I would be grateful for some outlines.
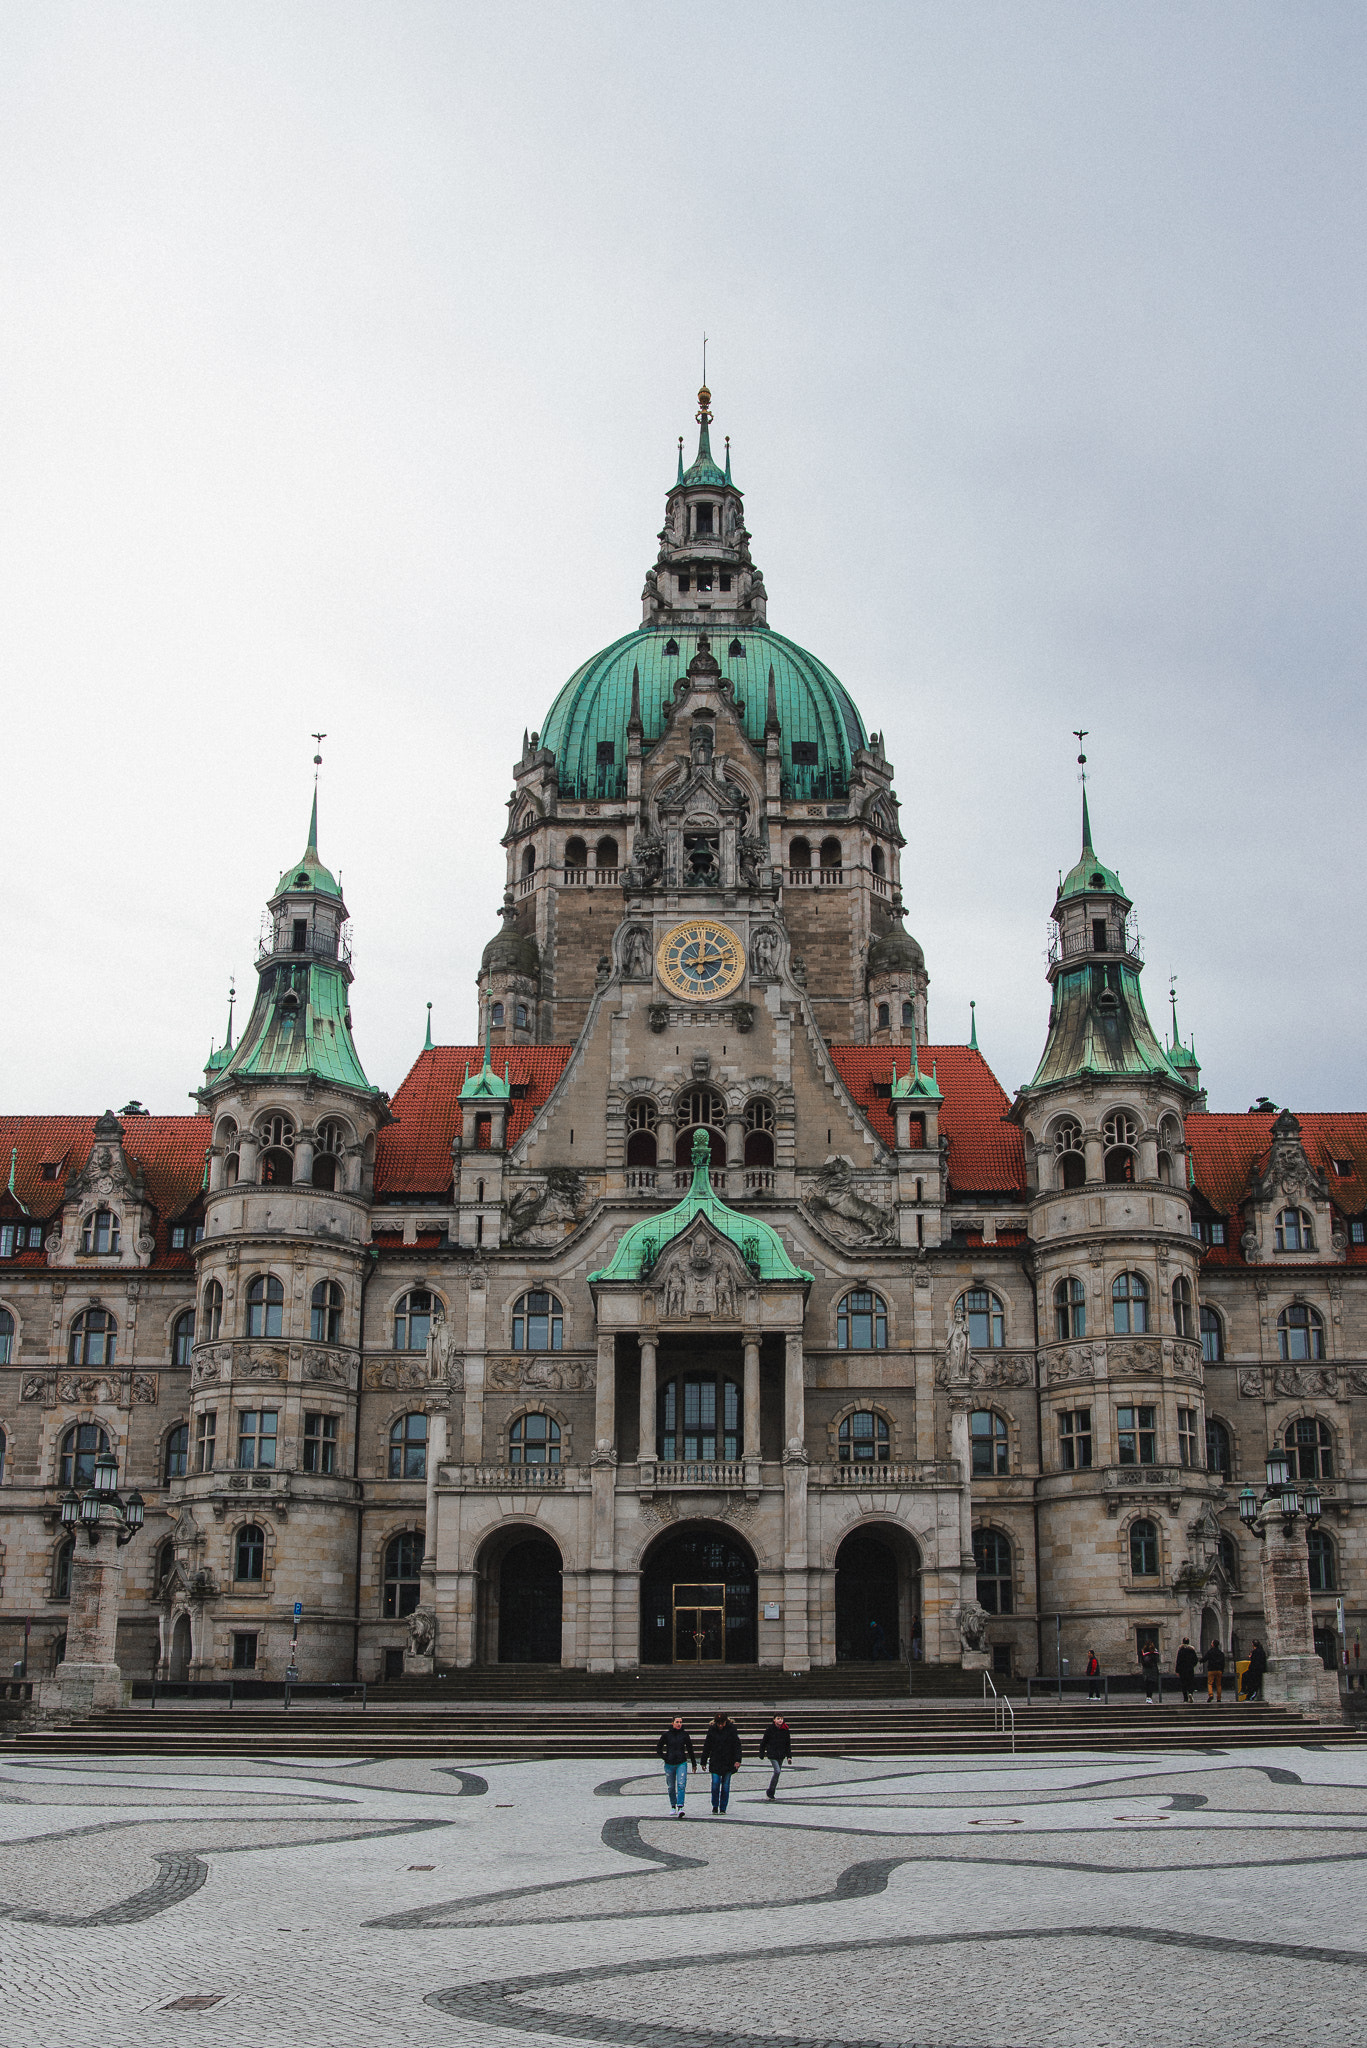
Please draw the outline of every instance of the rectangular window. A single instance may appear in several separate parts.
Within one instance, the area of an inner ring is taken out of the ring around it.
[[[1092,950],[1098,952],[1104,952],[1108,950],[1107,941],[1107,928],[1105,919],[1092,919]]]
[[[1066,1470],[1088,1469],[1092,1464],[1092,1436],[1090,1407],[1061,1413],[1060,1418],[1060,1442],[1062,1467]]]
[[[307,921],[303,919],[292,920],[292,950],[296,953],[301,953],[307,950]]]
[[[680,574],[678,578],[678,588],[681,593],[685,594],[689,592],[691,587],[691,580],[689,575]]]
[[[11,1223],[0,1225],[0,1258],[9,1259],[14,1255],[15,1245],[16,1226]]]
[[[216,1429],[216,1409],[200,1412],[197,1419],[196,1434],[196,1470],[201,1473],[212,1471],[215,1463]]]
[[[278,1411],[244,1411],[239,1412],[238,1424],[237,1466],[239,1470],[274,1469],[276,1461]]]
[[[1122,1465],[1152,1465],[1156,1463],[1156,1409],[1151,1406],[1124,1406],[1117,1407],[1118,1462]]]
[[[307,1472],[329,1475],[336,1474],[337,1418],[333,1415],[309,1412],[305,1417],[303,1456],[303,1470]]]
[[[185,1226],[174,1226],[170,1233],[170,1245],[172,1249],[181,1250],[186,1249],[187,1233]]]
[[[1211,1221],[1209,1233],[1209,1242],[1215,1246],[1223,1246],[1226,1241],[1226,1226],[1223,1220]]]
[[[724,593],[729,593],[732,586],[732,579],[730,573],[721,573],[718,578],[719,590]]]
[[[1185,1467],[1197,1468],[1197,1411],[1187,1408],[1179,1408],[1177,1412],[1180,1463]]]
[[[257,1661],[257,1650],[258,1636],[256,1632],[234,1632],[232,1665],[234,1670],[241,1671],[255,1670]]]
[[[1362,1245],[1367,1242],[1367,1219],[1355,1218],[1350,1221],[1349,1230],[1350,1242],[1355,1245]]]
[[[696,586],[699,592],[711,592],[713,587],[713,579],[711,571],[703,571],[698,574],[696,581]]]
[[[815,741],[793,741],[791,747],[791,758],[794,766],[818,766],[818,747]]]

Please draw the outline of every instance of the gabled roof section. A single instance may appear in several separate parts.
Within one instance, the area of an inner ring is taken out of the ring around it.
[[[376,1196],[414,1194],[440,1198],[450,1189],[452,1178],[452,1141],[461,1128],[461,1092],[467,1071],[483,1067],[484,1047],[477,1046],[440,1046],[424,1050],[396,1092],[391,1107],[395,1121],[382,1129],[377,1142],[375,1185]],[[500,1049],[499,1062],[506,1065],[512,1094],[506,1143],[510,1147],[523,1135],[556,1086],[571,1056],[570,1045]]]
[[[664,1249],[701,1217],[734,1246],[757,1279],[811,1284],[814,1276],[793,1263],[777,1231],[762,1218],[733,1209],[711,1188],[710,1149],[706,1132],[697,1131],[693,1140],[693,1175],[689,1191],[682,1201],[663,1214],[647,1217],[627,1229],[606,1267],[587,1275],[590,1282],[634,1281],[647,1276]]]
[[[189,1254],[168,1251],[167,1223],[192,1205],[203,1188],[206,1152],[211,1139],[211,1120],[202,1116],[166,1117],[140,1116],[123,1119],[122,1147],[130,1163],[143,1171],[146,1197],[157,1212],[157,1244],[153,1265],[190,1266]],[[11,1149],[15,1156],[14,1194],[34,1219],[46,1220],[62,1210],[67,1178],[85,1166],[93,1146],[96,1116],[0,1116],[0,1160],[4,1161],[6,1185]],[[44,1178],[43,1167],[55,1168],[54,1178]],[[30,1255],[42,1263],[42,1253]]]
[[[933,1075],[943,1096],[939,1112],[939,1131],[950,1140],[949,1180],[956,1193],[1026,1195],[1023,1136],[1018,1127],[1006,1121],[1010,1101],[979,1050],[961,1044],[918,1047],[918,1071],[928,1079]],[[891,1091],[894,1081],[906,1083],[910,1073],[910,1048],[883,1048],[836,1044],[830,1048],[831,1058],[844,1084],[877,1136],[890,1148],[896,1143]]]
[[[1235,1220],[1225,1247],[1211,1248],[1202,1263],[1243,1264],[1237,1220],[1251,1181],[1264,1173],[1271,1153],[1276,1112],[1215,1113],[1190,1113],[1184,1121],[1196,1187],[1216,1211]],[[1348,1217],[1367,1212],[1367,1113],[1306,1113],[1299,1115],[1301,1144],[1310,1165],[1325,1176],[1334,1206]],[[1367,1264],[1367,1246],[1347,1246],[1348,1263]]]

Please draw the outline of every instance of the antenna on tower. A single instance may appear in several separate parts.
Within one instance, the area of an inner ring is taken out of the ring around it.
[[[316,751],[312,761],[315,767],[315,787],[318,779],[317,772],[322,762],[321,751]],[[313,732],[312,736],[315,742],[316,748],[320,749],[322,743],[328,735],[324,732]]]
[[[1079,743],[1078,764],[1081,771],[1080,780],[1085,784],[1087,779],[1085,773],[1087,757],[1082,748],[1082,743],[1089,734],[1089,729],[1072,729]]]
[[[703,335],[702,352],[702,382],[705,387],[707,383],[706,356],[708,337],[705,331]]]
[[[1178,978],[1176,972],[1171,972],[1169,978],[1169,993],[1171,1010],[1172,1030],[1172,1040],[1174,1047],[1179,1043],[1176,1004],[1176,992]]]
[[[226,1045],[228,1050],[232,1050],[233,1042],[233,1020],[235,1001],[235,975],[230,975],[229,1004]]]

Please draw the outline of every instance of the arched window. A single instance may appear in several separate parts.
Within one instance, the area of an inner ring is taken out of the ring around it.
[[[1312,1219],[1306,1211],[1296,1208],[1287,1208],[1280,1212],[1275,1219],[1274,1234],[1275,1249],[1279,1252],[1307,1252],[1314,1250],[1314,1236]]]
[[[175,1565],[175,1537],[171,1536],[163,1540],[154,1553],[152,1584],[154,1594],[160,1592]]]
[[[392,1479],[426,1479],[428,1420],[426,1414],[413,1412],[397,1418],[390,1428],[388,1476]]]
[[[526,1005],[519,1003],[515,1009],[515,1028],[524,1030],[529,1028],[529,1013]]]
[[[966,1311],[971,1346],[976,1350],[1003,1348],[1004,1343],[1004,1314],[1002,1302],[994,1293],[982,1288],[975,1288],[968,1291],[962,1298]]]
[[[1304,1480],[1328,1480],[1334,1477],[1333,1437],[1328,1424],[1320,1418],[1312,1416],[1299,1418],[1288,1426],[1285,1436],[1292,1476]]]
[[[528,845],[523,852],[521,860],[521,872],[524,878],[529,878],[534,874],[536,866],[536,855],[534,846]]]
[[[1014,1606],[1013,1563],[1010,1541],[1004,1533],[993,1529],[979,1529],[973,1534],[973,1555],[977,1572],[976,1593],[978,1603],[989,1615],[1010,1615]]]
[[[1190,1283],[1186,1277],[1180,1275],[1173,1281],[1172,1292],[1173,1322],[1175,1335],[1184,1338],[1192,1335],[1192,1293]]]
[[[561,1434],[559,1424],[552,1418],[542,1413],[530,1412],[514,1419],[510,1427],[509,1448],[510,1465],[559,1465],[561,1461]]]
[[[881,877],[886,876],[886,860],[884,852],[881,846],[875,844],[871,850],[871,869],[874,875]]]
[[[1293,1303],[1281,1312],[1278,1318],[1278,1336],[1280,1356],[1285,1361],[1320,1360],[1324,1357],[1324,1326],[1319,1312],[1307,1304]]]
[[[890,1459],[890,1431],[887,1419],[875,1411],[860,1410],[842,1419],[838,1431],[838,1458],[840,1463],[887,1463]]]
[[[119,1218],[107,1208],[101,1207],[85,1218],[82,1234],[82,1251],[88,1254],[105,1255],[118,1253],[120,1248]]]
[[[1227,1426],[1216,1418],[1208,1416],[1205,1425],[1207,1471],[1229,1481],[1232,1477],[1233,1470],[1231,1437]]]
[[[560,1350],[563,1345],[563,1308],[557,1297],[545,1290],[533,1290],[519,1297],[514,1306],[512,1321],[512,1349],[522,1351]]]
[[[113,1315],[100,1308],[87,1308],[74,1318],[71,1328],[68,1352],[69,1364],[81,1366],[108,1366],[114,1364],[117,1332]]]
[[[343,1292],[339,1283],[325,1280],[316,1284],[312,1291],[311,1302],[311,1340],[316,1343],[338,1344],[341,1340],[343,1305]]]
[[[189,1308],[176,1318],[172,1330],[172,1356],[174,1365],[185,1368],[190,1364],[196,1324],[195,1311]]]
[[[726,1163],[724,1127],[725,1119],[725,1102],[718,1092],[710,1088],[694,1087],[686,1091],[679,1099],[676,1110],[675,1164],[682,1168],[692,1164],[692,1139],[694,1130],[701,1127],[708,1131],[711,1169],[722,1169]]]
[[[1223,1326],[1220,1315],[1214,1310],[1203,1305],[1200,1310],[1200,1329],[1203,1360],[1207,1363],[1222,1362],[1225,1356]]]
[[[1085,1180],[1085,1161],[1082,1128],[1075,1118],[1063,1118],[1054,1128],[1053,1147],[1057,1165],[1057,1186],[1067,1189],[1082,1186]]]
[[[564,861],[566,870],[583,871],[587,869],[587,843],[581,836],[571,836],[566,843]]]
[[[252,1337],[280,1337],[283,1332],[284,1289],[281,1282],[274,1274],[255,1276],[249,1284],[247,1294],[247,1336]]]
[[[773,1102],[760,1098],[750,1101],[745,1111],[744,1164],[748,1167],[772,1168],[775,1161],[775,1112]]]
[[[627,1142],[626,1147],[626,1166],[631,1167],[654,1167],[657,1162],[657,1105],[648,1098],[636,1098],[628,1104],[626,1115]]]
[[[832,835],[822,839],[820,850],[820,866],[824,876],[839,872],[843,865],[843,854],[840,840]]]
[[[166,1440],[164,1463],[164,1481],[186,1476],[188,1469],[189,1443],[189,1429],[187,1423],[181,1423],[169,1431]]]
[[[1221,1532],[1218,1541],[1218,1550],[1220,1562],[1226,1577],[1233,1588],[1238,1591],[1240,1579],[1238,1546],[1233,1536],[1227,1532]]]
[[[1148,1327],[1148,1286],[1143,1277],[1135,1273],[1127,1273],[1117,1277],[1112,1286],[1113,1330],[1115,1334],[1146,1334]]]
[[[735,1461],[740,1455],[740,1426],[741,1388],[736,1381],[719,1376],[690,1374],[665,1383],[659,1400],[657,1433],[658,1457],[667,1462],[704,1463],[718,1460]]]
[[[433,1295],[427,1289],[415,1289],[404,1295],[397,1304],[394,1315],[393,1343],[396,1350],[425,1350],[430,1332],[431,1321],[435,1306]]]
[[[1103,1173],[1105,1181],[1112,1184],[1131,1183],[1136,1179],[1135,1148],[1138,1142],[1138,1127],[1135,1119],[1126,1112],[1118,1111],[1108,1116],[1103,1124]]]
[[[1159,1545],[1156,1525],[1148,1519],[1139,1519],[1131,1524],[1129,1532],[1130,1568],[1132,1577],[1157,1577],[1159,1573]]]
[[[912,1001],[906,999],[902,1005],[901,1017],[902,1027],[907,1030],[912,1026],[914,1019],[914,1009]]]
[[[887,1347],[887,1316],[886,1305],[882,1297],[869,1289],[852,1290],[840,1301],[837,1312],[837,1346],[844,1350],[881,1350]]]
[[[1006,1418],[994,1410],[972,1411],[970,1422],[971,1464],[974,1477],[1003,1476],[1009,1473],[1009,1433]]]
[[[421,1591],[420,1572],[425,1550],[424,1534],[420,1531],[405,1531],[391,1539],[384,1552],[382,1612],[386,1618],[402,1618],[412,1613],[419,1604]]]
[[[109,1439],[105,1429],[92,1422],[84,1422],[68,1427],[61,1440],[59,1482],[63,1488],[87,1489],[93,1485],[95,1462],[98,1456],[109,1451]]]
[[[345,1128],[336,1120],[326,1120],[319,1126],[316,1136],[312,1172],[312,1186],[322,1191],[336,1191],[341,1159],[346,1139]]]
[[[806,838],[799,836],[792,840],[789,852],[789,869],[805,872],[810,872],[812,865],[812,857],[810,844]]]
[[[596,844],[596,866],[599,871],[615,872],[619,863],[619,849],[617,839],[610,835],[604,835]]]
[[[1086,1333],[1086,1296],[1084,1283],[1075,1277],[1059,1280],[1055,1287],[1054,1294],[1056,1338],[1060,1341],[1084,1338]]]
[[[1329,1593],[1337,1590],[1336,1562],[1332,1538],[1319,1527],[1308,1532],[1307,1541],[1309,1584],[1312,1593]]]
[[[236,1581],[258,1583],[264,1578],[265,1537],[262,1528],[255,1524],[246,1524],[238,1530],[234,1550],[234,1577]]]
[[[57,1601],[66,1601],[70,1600],[72,1566],[75,1548],[74,1538],[67,1538],[59,1544],[54,1556],[52,1579],[52,1598]]]
[[[504,1027],[505,1018],[504,1003],[495,1001],[492,1006],[490,1022],[493,1028],[500,1029]]]
[[[890,1025],[890,1005],[886,1002],[880,1002],[877,1006],[877,1029],[888,1029]]]
[[[0,1309],[0,1365],[12,1363],[14,1347],[15,1327],[13,1315],[8,1310]]]

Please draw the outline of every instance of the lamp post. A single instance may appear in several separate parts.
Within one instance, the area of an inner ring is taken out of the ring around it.
[[[1241,1521],[1262,1543],[1263,1601],[1269,1663],[1263,1686],[1264,1698],[1304,1709],[1340,1713],[1337,1673],[1326,1673],[1314,1646],[1306,1535],[1319,1523],[1323,1509],[1317,1484],[1297,1482],[1285,1451],[1275,1447],[1266,1458],[1266,1486],[1260,1499],[1251,1484],[1242,1488],[1238,1504]]]
[[[61,1498],[61,1522],[76,1540],[78,1530],[85,1533],[86,1547],[76,1544],[71,1561],[68,1629],[64,1655],[55,1675],[40,1686],[39,1711],[61,1717],[96,1707],[123,1703],[123,1681],[116,1659],[116,1636],[122,1573],[121,1552],[144,1525],[145,1503],[137,1490],[119,1494],[117,1459],[106,1450],[95,1459],[90,1482],[80,1493],[73,1487]],[[102,1539],[111,1533],[115,1542],[106,1545]]]

